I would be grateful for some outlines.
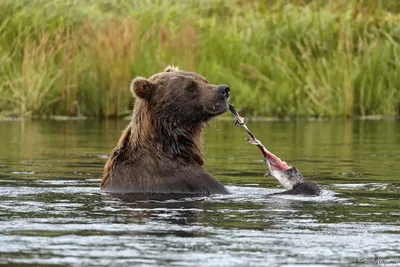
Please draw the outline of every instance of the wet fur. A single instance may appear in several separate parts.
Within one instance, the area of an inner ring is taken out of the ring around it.
[[[187,194],[204,195],[222,193],[228,193],[227,189],[204,169],[203,132],[204,124],[213,117],[225,111],[221,108],[216,110],[215,115],[212,111],[223,101],[216,92],[218,86],[206,84],[198,74],[182,72],[174,68],[167,68],[165,72],[155,75],[148,80],[142,78],[134,79],[132,91],[137,97],[134,107],[132,120],[124,131],[117,145],[105,166],[101,187],[103,191],[118,193]],[[196,92],[184,89],[191,85],[196,86]]]

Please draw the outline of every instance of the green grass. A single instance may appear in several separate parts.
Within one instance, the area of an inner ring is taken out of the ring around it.
[[[132,99],[129,89],[130,81],[136,76],[149,76],[160,71],[170,64],[203,74],[210,82],[230,84],[232,90],[232,102],[247,116],[317,116],[400,115],[400,3],[395,0],[368,1],[364,0],[306,1],[241,1],[235,0],[173,1],[151,0],[134,1],[110,0],[1,0],[0,5],[0,113],[26,116],[55,115],[77,115],[79,109],[83,116],[102,117],[122,116],[131,113]]]

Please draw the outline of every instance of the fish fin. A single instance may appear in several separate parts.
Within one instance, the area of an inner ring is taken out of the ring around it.
[[[238,118],[235,122],[235,126],[240,126],[238,125],[242,126],[246,124],[246,122],[243,118],[243,121],[240,121]]]
[[[260,143],[257,139],[249,138],[245,139],[251,144],[255,145],[259,145]]]

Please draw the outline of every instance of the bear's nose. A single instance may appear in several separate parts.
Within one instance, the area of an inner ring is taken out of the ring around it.
[[[219,88],[219,91],[227,100],[230,96],[230,90],[229,86],[225,85],[221,85]]]

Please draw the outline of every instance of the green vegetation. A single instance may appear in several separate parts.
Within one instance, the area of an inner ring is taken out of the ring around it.
[[[128,1],[116,0],[1,0],[0,5],[0,113],[23,115],[77,115],[78,106],[82,115],[97,117],[121,116],[130,113],[132,102],[128,85],[134,76],[147,76],[160,71],[169,64],[201,73],[211,82],[229,84],[232,89],[232,100],[244,115],[289,116],[313,116],[400,115],[400,3],[396,0],[360,0],[272,1],[206,0],[200,1],[132,0]]]

